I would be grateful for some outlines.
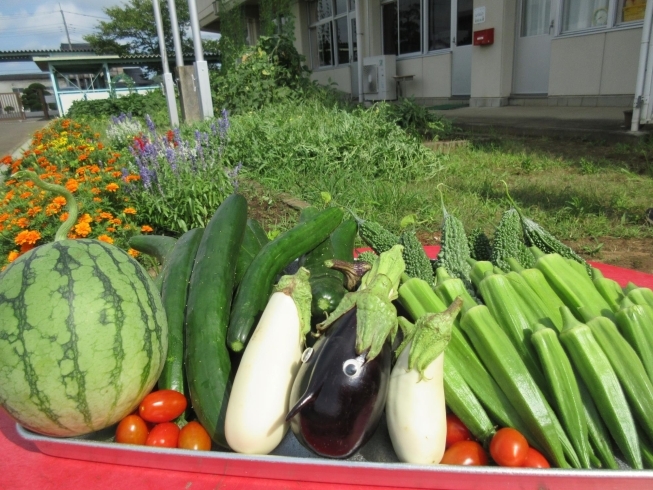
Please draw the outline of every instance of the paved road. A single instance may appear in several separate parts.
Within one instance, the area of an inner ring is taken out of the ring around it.
[[[22,121],[0,121],[0,158],[6,155],[11,155],[18,151],[25,143],[31,141],[32,134],[47,125],[50,121],[43,119],[29,119]]]

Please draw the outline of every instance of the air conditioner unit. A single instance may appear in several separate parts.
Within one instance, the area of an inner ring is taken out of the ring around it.
[[[396,75],[396,59],[395,55],[385,55],[381,56],[367,57],[363,59],[363,88],[365,100],[396,100],[396,84],[393,77]]]

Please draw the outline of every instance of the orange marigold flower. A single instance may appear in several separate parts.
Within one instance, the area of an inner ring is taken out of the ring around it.
[[[82,237],[85,237],[89,235],[91,231],[91,228],[88,222],[82,222],[80,223],[79,223],[74,226],[74,230],[76,234]]]
[[[100,142],[97,144],[97,148],[100,150],[104,148],[104,146],[102,142]]]
[[[20,194],[20,198],[22,199],[26,199],[32,196],[32,193],[27,191]]]
[[[24,230],[19,233],[14,240],[17,245],[21,245],[25,244],[34,245],[41,237],[40,233],[34,230],[30,231],[31,230]]]
[[[84,213],[78,220],[79,223],[91,223],[93,220],[89,213]]]
[[[66,182],[65,187],[71,192],[75,192],[78,188],[78,181],[74,179],[70,179]]]
[[[67,202],[65,197],[61,196],[56,196],[52,201],[52,203],[60,207],[66,205]]]
[[[20,256],[19,252],[15,250],[10,251],[7,258],[7,261],[11,263],[12,262],[17,258]]]
[[[90,172],[93,173],[99,173],[100,171],[100,167],[97,165],[93,165],[89,167]]]
[[[120,178],[122,176],[122,172],[119,171],[115,171],[114,173],[113,171],[111,175],[115,178]]]
[[[87,168],[86,166],[80,166],[76,171],[76,172],[78,175],[82,175],[86,172]]]
[[[126,177],[125,176],[125,181],[128,183],[132,181],[136,181],[140,180],[140,176],[139,175],[131,174]]]
[[[127,253],[131,256],[135,258],[138,257],[139,253],[139,252],[134,249],[130,248]]]
[[[115,158],[111,158],[107,160],[107,163],[110,164],[110,165],[115,163],[116,161],[116,159]]]
[[[93,200],[95,202],[101,202],[102,200],[102,199],[98,197],[94,197]]]
[[[52,216],[50,215],[56,214],[60,211],[60,207],[53,203],[50,203],[46,208],[45,212],[47,216]]]
[[[95,187],[91,189],[91,192],[96,195],[99,194],[100,194],[101,190],[99,188]]]
[[[84,161],[88,159],[88,155],[86,154],[81,154],[80,156],[79,154],[78,161]]]
[[[16,221],[17,226],[23,229],[28,227],[29,225],[29,220],[23,216]]]
[[[30,188],[33,188],[35,184],[31,180],[29,181],[24,182],[24,185]],[[35,170],[33,169],[29,169],[33,171]]]
[[[4,214],[0,214],[0,223],[6,221],[11,216],[7,213],[2,213]]]
[[[22,254],[34,248],[36,246],[33,244],[26,244],[28,243],[21,245],[20,253]]]
[[[105,243],[113,244],[114,240],[109,236],[105,234],[101,234],[103,235],[99,235],[97,239],[100,241],[107,242]]]
[[[127,214],[135,215],[137,210],[131,207],[128,207],[124,209],[124,213]]]
[[[112,219],[111,218],[110,222],[116,225],[119,225],[123,222],[120,219],[116,218]]]
[[[113,216],[111,213],[107,212],[100,212],[99,215],[100,218],[110,220],[114,217]]]
[[[60,215],[60,221],[64,222],[65,221],[68,219],[68,214],[69,213],[65,212]]]
[[[106,190],[110,192],[114,192],[118,190],[119,188],[118,184],[114,183],[109,183],[105,188]]]
[[[37,206],[30,208],[27,213],[29,215],[27,216],[33,217],[37,214],[42,210],[42,207],[38,206]]]
[[[107,231],[111,232],[115,232],[116,230],[116,228],[112,227],[107,227]]]
[[[144,225],[141,227],[141,231],[144,233],[152,232],[154,231],[153,228],[148,225]]]

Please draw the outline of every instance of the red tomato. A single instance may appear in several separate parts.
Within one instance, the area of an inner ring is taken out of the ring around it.
[[[185,410],[187,406],[187,401],[184,395],[174,390],[158,390],[149,394],[144,398],[139,407],[139,414],[144,420],[155,423],[170,422],[182,414]]]
[[[211,439],[207,431],[203,428],[201,424],[195,421],[192,421],[185,425],[180,431],[178,443],[178,448],[196,450],[211,450]]]
[[[471,440],[473,439],[471,434],[467,427],[463,424],[457,416],[453,414],[447,414],[447,423],[446,442],[445,447],[448,448],[455,443],[465,440]]]
[[[521,467],[536,468],[550,468],[550,464],[546,459],[540,452],[533,448],[529,447],[526,458],[523,463]]]
[[[179,427],[175,423],[169,422],[165,422],[156,425],[151,431],[145,443],[148,446],[155,446],[160,447],[175,448],[177,447],[180,431]]]
[[[122,419],[118,425],[116,430],[115,439],[116,442],[129,444],[144,445],[147,439],[149,432],[145,421],[138,415],[131,414]]]
[[[488,458],[486,453],[482,447],[477,441],[465,440],[453,444],[450,448],[445,451],[443,458],[440,464],[478,466],[483,466],[488,464]]]
[[[512,428],[502,428],[495,434],[490,443],[490,455],[498,465],[508,467],[520,467],[526,458],[529,446],[527,441],[521,433]]]

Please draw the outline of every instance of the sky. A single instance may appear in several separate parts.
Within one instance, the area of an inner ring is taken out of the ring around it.
[[[6,51],[40,49],[59,49],[61,43],[67,43],[68,41],[64,27],[64,16],[72,43],[84,42],[83,36],[94,32],[94,26],[102,20],[109,20],[102,10],[107,7],[125,5],[125,0],[62,0],[61,2],[44,0],[0,0],[0,51]],[[14,62],[8,63],[0,62],[0,74],[19,74],[41,72],[33,62],[18,63]],[[161,4],[167,0],[160,0]]]

